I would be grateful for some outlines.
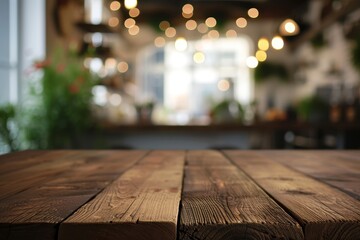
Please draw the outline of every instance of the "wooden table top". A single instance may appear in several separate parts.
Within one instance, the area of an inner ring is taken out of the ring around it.
[[[327,239],[360,239],[360,151],[241,151],[237,150],[225,151],[200,150],[192,151],[149,151],[85,150],[79,151],[58,150],[54,151],[25,151],[0,156],[0,239],[61,239],[87,240],[98,239],[150,240],[185,239],[193,240],[208,239]]]

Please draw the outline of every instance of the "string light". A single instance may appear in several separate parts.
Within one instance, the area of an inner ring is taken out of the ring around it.
[[[275,36],[272,40],[272,46],[274,49],[279,50],[283,48],[284,47],[284,43],[283,39],[279,36]]]
[[[115,11],[119,10],[121,6],[121,3],[117,1],[112,1],[110,5],[110,10]]]
[[[245,18],[241,17],[236,20],[236,25],[240,28],[245,28],[247,25],[247,20]]]

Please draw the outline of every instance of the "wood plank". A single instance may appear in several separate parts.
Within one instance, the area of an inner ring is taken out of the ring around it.
[[[8,153],[1,155],[0,156],[0,164],[5,164],[3,163],[11,162],[15,160],[24,159],[24,158],[33,157],[41,154],[45,152],[44,151],[38,150],[23,150],[25,151],[20,151],[16,152]]]
[[[83,163],[83,160],[79,154],[79,152],[73,151],[57,151],[53,153],[51,158],[45,155],[41,155],[37,160],[43,163],[38,164],[33,164],[32,166],[15,171],[11,171],[0,176],[0,200],[6,199],[6,198],[16,194],[32,187],[36,185],[52,178],[58,174],[78,165]]]
[[[230,239],[303,239],[303,234],[300,225],[247,176],[235,166],[226,159],[221,153],[213,151],[205,151],[201,152],[204,160],[209,156],[212,163],[217,163],[222,162],[222,165],[214,164],[208,164],[203,160],[199,165],[198,156],[199,152],[189,151],[187,157],[182,200],[181,217],[179,232],[179,239],[210,239],[214,240],[219,239],[225,240]],[[215,156],[219,160],[214,160]]]
[[[360,202],[344,193],[312,178],[306,176],[281,164],[271,160],[277,157],[268,152],[265,156],[254,151],[225,151],[226,155],[240,168],[243,170],[263,188],[268,193],[288,210],[299,222],[302,226],[304,230],[305,239],[359,239],[360,233]]]
[[[156,239],[176,239],[177,221],[181,191],[185,151],[153,151],[133,167],[127,171],[91,201],[83,206],[70,217],[60,225],[59,234],[59,239],[69,240],[74,239],[78,240],[105,239],[147,240]]]
[[[49,181],[43,183],[4,200],[0,202],[0,239],[57,239],[57,228],[59,223],[69,216],[76,210],[96,195],[120,175],[124,171],[129,168],[145,155],[147,151],[76,151],[78,154],[77,158],[82,159],[83,164],[70,168]]]
[[[36,165],[52,160],[58,156],[58,154],[65,153],[67,152],[64,150],[49,151],[37,150],[25,150],[27,151],[18,152],[11,154],[6,158],[2,159],[0,159],[0,176],[5,176],[3,175],[8,174],[11,172],[19,171],[29,167],[33,167]]]
[[[360,200],[360,151],[354,151],[350,152],[346,151],[329,151],[318,150],[314,151],[268,151],[260,152],[260,154],[265,155],[271,154],[274,158],[273,159],[290,167],[317,179],[341,190],[359,200]]]

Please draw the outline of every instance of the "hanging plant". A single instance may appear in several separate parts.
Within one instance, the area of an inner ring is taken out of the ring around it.
[[[311,42],[312,46],[316,49],[319,49],[325,46],[326,46],[327,43],[322,32],[321,32],[316,35],[316,36],[312,38],[310,42]]]
[[[263,82],[271,77],[273,77],[277,78],[285,83],[288,79],[288,75],[289,75],[287,70],[284,65],[267,62],[262,62],[257,66],[254,73],[254,77],[256,82],[259,83]]]

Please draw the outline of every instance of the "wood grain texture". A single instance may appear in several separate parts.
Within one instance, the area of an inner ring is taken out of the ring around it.
[[[38,159],[42,154],[49,153],[49,152],[42,151],[36,150],[25,150],[27,151],[23,151],[11,153],[3,155],[0,155],[0,166],[1,164],[0,172],[0,176],[7,173],[20,170],[26,167],[33,166],[34,164],[38,164],[44,162]],[[48,158],[40,158],[45,161],[50,159]]]
[[[130,167],[146,154],[146,151],[71,151],[76,155],[69,155],[71,158],[62,158],[57,160],[65,163],[70,162],[76,162],[76,165],[64,165],[69,167],[64,171],[54,175],[50,178],[30,188],[5,199],[0,202],[0,239],[57,239],[57,232],[58,224],[97,194],[115,179],[124,171]]]
[[[153,151],[121,176],[92,200],[83,206],[70,217],[60,225],[59,236],[60,240],[69,240],[74,239],[78,240],[105,239],[147,240],[156,239],[176,239],[178,211],[181,194],[184,160],[185,151]]]
[[[179,231],[179,239],[194,239],[213,240],[220,239],[224,240],[231,239],[303,239],[302,230],[299,224],[291,217],[277,204],[259,187],[249,178],[235,166],[228,161],[221,153],[213,151],[190,151],[187,155],[184,183],[184,189],[182,199],[181,217]],[[207,155],[211,161],[206,162]]]
[[[360,151],[335,151],[333,150],[329,151],[318,150],[314,151],[262,151],[258,153],[264,156],[268,155],[275,156],[271,159],[284,164],[291,168],[295,169],[328,184],[335,187],[360,200]]]
[[[302,174],[272,160],[280,155],[273,155],[269,152],[266,154],[259,154],[255,151],[225,151],[226,155],[240,168],[243,170],[263,188],[268,193],[290,212],[299,222],[303,227],[305,238],[310,240],[314,239],[347,239],[351,240],[360,238],[360,202],[344,193],[323,183]],[[292,154],[289,152],[283,152],[288,154]]]
[[[54,175],[58,174],[65,171],[70,168],[75,166],[82,162],[81,157],[80,159],[76,157],[78,153],[70,151],[54,151],[51,156],[43,155],[36,157],[36,160],[40,162],[39,164],[35,163],[29,166],[30,167],[21,168],[18,170],[13,171],[9,171],[5,173],[0,175],[0,200],[6,199],[6,198],[16,194],[54,177]]]

